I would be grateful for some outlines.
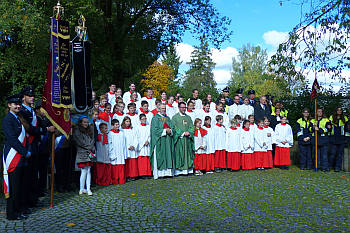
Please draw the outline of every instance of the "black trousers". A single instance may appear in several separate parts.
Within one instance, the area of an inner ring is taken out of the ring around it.
[[[7,200],[6,213],[7,211],[7,219],[16,219],[20,213],[22,208],[21,207],[23,195],[23,189],[22,191],[23,185],[22,181],[23,179],[23,167],[17,167],[16,169],[8,174],[9,182],[9,192],[10,196]]]
[[[71,183],[70,176],[70,172],[71,168],[70,164],[71,160],[70,152],[70,148],[63,148],[58,151],[55,155],[55,160],[56,176],[55,174],[56,186],[58,188],[62,188],[67,189],[69,184]]]
[[[39,154],[38,169],[39,178],[38,179],[38,191],[42,193],[43,192],[46,190],[47,184],[48,170],[49,154],[48,152],[46,153],[41,153]]]

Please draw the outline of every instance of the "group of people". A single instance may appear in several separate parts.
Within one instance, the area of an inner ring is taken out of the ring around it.
[[[284,107],[282,102],[269,100],[265,95],[256,100],[254,90],[250,90],[247,97],[242,96],[243,90],[239,89],[232,100],[227,87],[215,102],[209,93],[204,100],[198,99],[199,93],[195,88],[190,99],[186,99],[179,93],[169,97],[165,91],[161,91],[161,98],[157,99],[153,97],[153,89],[147,88],[144,98],[137,92],[135,84],[130,84],[129,91],[124,93],[112,83],[109,91],[98,99],[93,92],[94,107],[89,113],[80,117],[71,137],[67,139],[55,129],[40,111],[40,102],[34,103],[34,91],[32,87],[26,87],[19,94],[8,97],[9,114],[2,121],[5,137],[3,161],[4,168],[5,194],[7,198],[7,219],[24,219],[30,213],[30,209],[45,192],[51,136],[56,134],[55,151],[56,190],[60,192],[69,190],[69,175],[75,167],[80,170],[79,194],[93,195],[91,188],[92,183],[99,185],[116,185],[139,178],[160,178],[191,174],[200,175],[227,170],[234,171],[256,169],[263,170],[276,166],[286,170],[291,163],[289,150],[294,144],[292,128],[288,123],[288,112]],[[315,164],[314,148],[316,132],[318,136],[318,165],[324,172],[333,166],[337,172],[341,169],[341,161],[349,130],[348,121],[340,107],[329,119],[324,116],[322,109],[317,110],[317,121],[311,119],[308,109],[302,110],[303,117],[297,121],[297,137],[300,153],[300,169],[311,169]],[[328,158],[328,145],[332,155]]]

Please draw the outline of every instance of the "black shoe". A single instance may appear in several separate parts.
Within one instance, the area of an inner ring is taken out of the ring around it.
[[[340,172],[340,169],[339,168],[335,168],[334,171],[335,172]]]
[[[215,172],[221,172],[221,169],[219,168],[215,168]]]

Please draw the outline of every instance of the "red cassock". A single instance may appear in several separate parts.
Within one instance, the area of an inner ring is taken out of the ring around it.
[[[138,162],[138,175],[141,176],[151,176],[151,172],[150,157],[148,156],[140,156],[137,158]]]
[[[239,152],[227,152],[227,168],[234,170],[239,170],[241,166],[241,153]]]
[[[242,169],[244,170],[251,169],[255,169],[256,167],[256,163],[254,158],[254,154],[252,153],[242,153]]]
[[[111,172],[112,184],[114,185],[121,184],[125,184],[126,180],[125,171],[125,165],[123,164],[118,164],[116,165],[111,165]]]
[[[227,158],[226,155],[226,151],[224,150],[219,150],[215,151],[214,159],[215,165],[214,163],[215,168],[227,168],[226,159]]]
[[[274,164],[277,165],[291,165],[290,156],[290,151],[289,147],[279,147],[277,146],[275,150],[275,157]]]
[[[98,185],[102,185],[106,186],[111,184],[112,182],[111,164],[109,164],[97,162],[95,165],[96,174],[95,183]]]
[[[125,167],[126,173],[126,177],[129,177],[134,178],[139,176],[138,170],[138,158],[129,158],[125,160]]]

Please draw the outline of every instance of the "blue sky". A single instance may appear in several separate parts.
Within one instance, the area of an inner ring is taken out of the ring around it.
[[[278,44],[286,40],[288,33],[300,22],[301,14],[301,7],[295,3],[299,1],[294,1],[284,0],[281,7],[279,0],[251,0],[247,1],[229,0],[213,0],[211,1],[221,14],[230,17],[232,21],[231,26],[233,33],[230,41],[223,44],[220,51],[213,49],[213,60],[217,65],[214,71],[215,79],[220,89],[226,85],[229,79],[232,57],[237,56],[239,48],[246,44],[258,45],[267,50],[270,56],[276,51]],[[188,61],[192,47],[199,44],[199,42],[186,33],[182,43],[178,45],[177,50],[181,58],[184,62]],[[188,65],[182,64],[180,72],[184,73],[188,69]]]

